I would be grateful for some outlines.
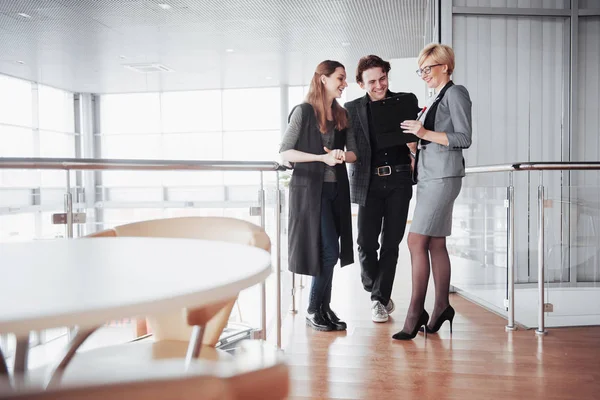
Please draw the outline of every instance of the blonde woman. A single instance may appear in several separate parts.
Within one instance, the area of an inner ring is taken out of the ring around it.
[[[408,238],[412,267],[412,294],[407,317],[402,330],[394,335],[395,340],[412,340],[420,329],[430,333],[437,333],[444,321],[449,321],[451,333],[455,311],[449,303],[449,292],[451,271],[449,255],[446,246],[446,237],[451,235],[453,205],[461,189],[465,166],[462,150],[471,147],[471,101],[467,89],[463,86],[454,84],[450,79],[456,63],[452,47],[435,43],[427,46],[420,52],[417,73],[436,94],[419,120],[404,121],[401,125],[405,133],[411,133],[419,137],[419,145],[410,149],[416,159],[415,172],[417,179],[417,202]],[[430,320],[424,304],[431,269],[433,274],[435,289],[435,303]]]

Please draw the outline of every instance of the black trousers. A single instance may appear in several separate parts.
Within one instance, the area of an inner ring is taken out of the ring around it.
[[[410,170],[401,172],[394,172],[388,176],[372,176],[365,206],[359,206],[358,217],[358,249],[361,266],[361,275],[363,286],[367,291],[371,292],[371,300],[378,300],[384,305],[388,304],[392,291],[399,251],[399,244],[404,236],[409,206],[413,191]],[[381,248],[378,259],[379,240],[381,234]]]

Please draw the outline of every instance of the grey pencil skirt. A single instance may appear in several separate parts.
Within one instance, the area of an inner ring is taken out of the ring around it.
[[[434,237],[445,237],[451,235],[452,225],[452,214],[454,203],[462,187],[462,177],[450,177],[423,181],[419,181],[417,185],[417,190],[416,205],[410,229],[411,232]]]

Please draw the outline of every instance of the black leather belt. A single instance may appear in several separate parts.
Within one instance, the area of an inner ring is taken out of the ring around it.
[[[392,174],[392,172],[398,173],[401,172],[410,172],[411,170],[410,164],[399,164],[401,165],[390,166],[386,166],[374,167],[373,170],[373,174],[377,176],[388,176]]]

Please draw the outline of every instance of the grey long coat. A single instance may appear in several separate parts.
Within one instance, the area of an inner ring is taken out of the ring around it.
[[[320,162],[295,163],[289,189],[288,260],[289,264],[288,269],[295,273],[316,276],[320,275],[322,269],[320,228],[321,222],[321,199],[324,174],[324,164]],[[353,253],[352,227],[348,177],[345,162],[335,166],[340,208],[339,232],[340,236],[340,263],[342,267],[354,262]],[[314,110],[310,104],[302,103],[302,131],[295,149],[304,152],[314,154],[324,154],[321,135],[318,128]],[[335,132],[333,149],[344,149],[346,142],[346,129]]]

